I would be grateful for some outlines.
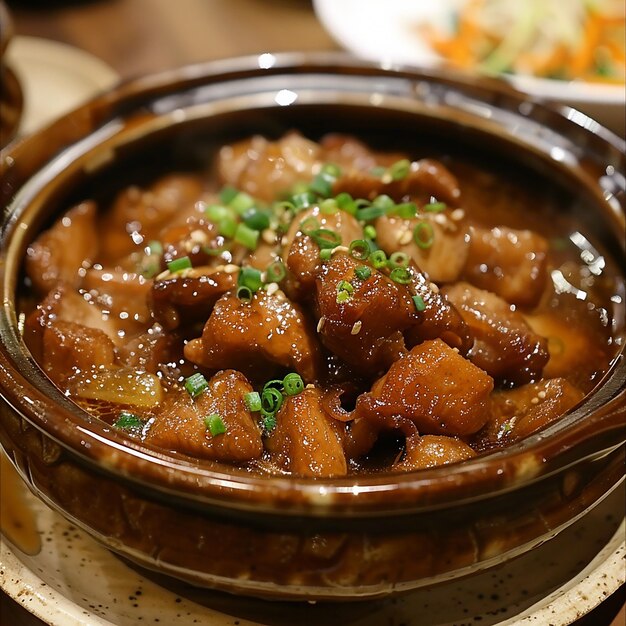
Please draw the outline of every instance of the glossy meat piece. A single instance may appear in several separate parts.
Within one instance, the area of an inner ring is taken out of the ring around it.
[[[70,377],[78,372],[88,373],[99,367],[109,367],[113,365],[115,358],[115,351],[114,344],[103,331],[69,321],[56,320],[43,329],[42,352],[39,362],[46,373],[57,385],[62,386]]]
[[[130,187],[121,192],[116,199],[110,211],[102,217],[100,236],[102,244],[98,260],[104,265],[115,265],[117,260],[143,248],[150,241],[159,239],[161,229],[171,220],[184,212],[193,213],[195,204],[202,196],[204,185],[200,177],[188,174],[170,174],[162,178],[145,190],[138,187]]]
[[[290,288],[292,293],[297,294],[298,299],[309,297],[314,287],[315,279],[320,267],[320,250],[318,245],[308,236],[302,232],[301,226],[305,221],[315,219],[318,223],[320,228],[331,230],[339,235],[341,239],[341,245],[348,247],[352,241],[363,239],[363,229],[354,216],[340,210],[332,214],[324,214],[317,205],[298,214],[291,224],[289,229],[282,241],[283,249],[282,257],[285,264],[290,271],[294,283]]]
[[[514,389],[497,391],[492,394],[491,405],[491,416],[487,425],[476,439],[477,444],[484,447],[513,442],[529,435],[550,423],[574,407],[585,396],[581,391],[562,378],[540,380],[536,383],[531,383]]]
[[[444,288],[442,292],[457,309],[469,327],[474,338],[474,343],[467,356],[475,364],[501,383],[524,384],[541,378],[543,370],[549,358],[546,339],[536,334],[526,322],[523,316],[504,300],[493,293],[479,289],[467,283],[460,282]]]
[[[378,165],[387,167],[407,156],[401,153],[377,152],[353,136],[339,133],[329,133],[321,139],[320,144],[323,150],[325,161],[339,166],[343,169],[353,169],[365,171],[369,171]]]
[[[364,375],[378,376],[405,351],[403,332],[409,328],[420,323],[423,317],[416,309],[407,286],[395,283],[381,272],[372,268],[370,277],[365,280],[358,279],[353,271],[362,263],[344,253],[336,253],[331,260],[325,263],[316,280],[316,307],[319,321],[318,332],[324,346]],[[352,296],[345,302],[338,302],[338,286],[343,281],[349,282],[353,288]]]
[[[40,293],[46,293],[56,286],[57,282],[62,281],[76,288],[81,282],[83,270],[91,265],[98,253],[99,244],[96,223],[96,204],[88,200],[71,209],[50,228],[39,236],[27,249],[25,261],[26,271],[35,289]]]
[[[243,375],[233,370],[226,370],[218,373],[209,380],[207,390],[194,400],[185,390],[170,392],[171,396],[157,413],[145,436],[144,442],[166,450],[181,452],[196,457],[234,463],[243,463],[259,457],[262,453],[263,447],[260,430],[245,404],[244,396],[254,390]],[[212,436],[205,423],[205,417],[216,413],[220,416],[226,428],[226,433]]]
[[[276,425],[266,440],[265,445],[270,455],[270,460],[283,470],[297,475],[322,477],[341,476],[347,474],[347,465],[341,441],[342,424],[331,418],[326,412],[321,402],[321,390],[314,388],[307,388],[298,395],[286,397],[276,417]]]
[[[410,286],[411,292],[421,297],[425,307],[422,313],[422,323],[408,329],[405,333],[406,345],[410,348],[426,340],[440,338],[450,346],[459,350],[461,354],[466,355],[469,351],[473,344],[473,337],[470,329],[454,306],[441,294],[437,285],[431,283],[429,279],[412,264],[409,265],[414,269]]]
[[[98,307],[87,300],[65,283],[59,283],[26,319],[24,330],[24,341],[36,360],[40,361],[42,357],[43,343],[43,336],[45,329],[58,321],[71,322],[87,327],[103,331],[115,344],[120,340],[115,322]]]
[[[248,374],[264,375],[278,367],[295,370],[309,383],[319,378],[321,360],[316,337],[300,307],[290,302],[280,290],[270,296],[266,290],[258,290],[250,303],[240,300],[232,291],[225,294],[217,301],[200,337],[187,343],[184,351],[185,357],[192,362],[209,369],[232,368]]]
[[[118,337],[131,337],[146,330],[151,322],[147,300],[152,284],[152,280],[146,279],[139,274],[122,271],[91,268],[85,272],[83,283],[84,297],[98,306],[115,324]]]
[[[464,220],[454,220],[450,216],[455,213],[447,210],[439,213],[427,213],[422,216],[410,219],[391,216],[382,216],[376,221],[377,243],[389,256],[395,251],[405,252],[435,283],[452,282],[458,279],[465,264],[468,251],[467,225]],[[432,245],[426,249],[418,246],[413,237],[414,230],[419,223],[426,223],[432,228],[433,236]]]
[[[354,198],[364,198],[370,200],[381,194],[386,194],[398,202],[408,197],[422,204],[430,203],[433,198],[437,201],[445,202],[450,205],[457,205],[460,200],[461,194],[458,182],[452,173],[441,162],[431,159],[422,159],[411,163],[408,175],[400,180],[387,179],[385,176],[375,175],[370,171],[351,169],[345,170],[333,186],[333,194],[344,192],[350,193]]]
[[[471,227],[470,232],[470,243],[463,278],[478,287],[495,293],[510,303],[525,307],[534,307],[541,297],[546,283],[546,273],[548,243],[543,237],[531,231],[497,227],[490,229]]]
[[[289,191],[298,182],[308,182],[312,177],[314,171],[320,162],[321,152],[319,145],[291,131],[278,140],[272,141],[258,135],[222,148],[219,153],[217,167],[220,178],[223,182],[248,193],[256,198],[269,202]]]
[[[167,332],[158,324],[154,324],[154,326],[118,348],[117,359],[120,364],[136,370],[154,374],[158,371],[168,367],[179,366],[183,355],[181,346],[182,340],[176,334]],[[191,375],[191,372],[186,375]]]
[[[236,287],[238,274],[238,268],[233,265],[213,267],[197,267],[178,273],[168,273],[159,276],[154,280],[149,297],[149,304],[153,318],[167,330],[171,330],[181,327],[189,327],[207,320],[216,302],[222,295]]]
[[[399,463],[393,465],[392,469],[406,471],[431,468],[437,466],[460,462],[476,456],[474,450],[467,444],[457,438],[439,435],[427,435],[423,436],[416,436],[407,440],[405,456]]]
[[[371,391],[359,396],[354,413],[355,418],[371,418],[376,415],[405,417],[412,420],[421,434],[469,435],[479,430],[488,420],[489,396],[493,388],[493,379],[440,340],[427,341],[415,347],[402,358],[393,363],[388,372],[373,385]]]

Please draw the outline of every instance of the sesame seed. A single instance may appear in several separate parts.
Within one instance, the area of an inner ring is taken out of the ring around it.
[[[438,285],[433,282],[432,281],[429,285],[430,290],[435,293],[439,293],[440,289],[439,289]]]
[[[539,403],[539,398],[537,397],[533,397],[531,400],[531,404],[535,405]]]
[[[355,322],[351,330],[351,335],[357,335],[360,331],[362,327],[362,323],[359,319],[359,321]]]
[[[458,221],[462,220],[465,216],[465,211],[461,208],[457,208],[451,212],[450,217],[453,221]]]
[[[262,231],[262,235],[261,235],[264,242],[270,245],[274,244],[276,240],[276,232],[269,228]]]
[[[399,233],[399,234],[397,239],[399,244],[404,245],[408,244],[412,239],[413,236],[411,231],[409,230],[404,230]]]
[[[268,284],[266,288],[267,294],[271,296],[272,295],[276,293],[279,289],[279,285],[275,282],[271,282],[273,283]]]
[[[196,243],[204,244],[208,242],[208,238],[206,233],[202,230],[196,229],[190,233],[190,240]]]
[[[539,399],[545,399],[546,397],[546,393],[544,390],[540,390],[537,395]]]
[[[435,214],[432,218],[437,224],[441,225],[445,225],[448,221],[446,215],[442,213],[437,213],[439,214]]]
[[[324,316],[322,316],[319,320],[317,326],[317,332],[320,333],[326,321]]]
[[[228,264],[223,267],[223,271],[228,274],[234,273],[238,271],[239,271],[240,267],[234,264]]]

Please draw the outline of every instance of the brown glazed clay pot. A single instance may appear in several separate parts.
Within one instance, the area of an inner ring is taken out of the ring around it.
[[[288,599],[352,599],[379,596],[465,575],[514,557],[551,538],[607,495],[623,479],[626,402],[626,365],[623,348],[600,384],[577,408],[547,428],[507,448],[459,464],[403,474],[365,475],[323,480],[258,476],[212,462],[185,460],[139,444],[78,408],[45,377],[22,342],[16,297],[26,246],[52,217],[83,195],[105,199],[138,171],[161,171],[200,162],[220,144],[254,133],[275,134],[294,127],[313,137],[329,130],[349,132],[365,138],[392,139],[395,146],[444,145],[534,172],[548,186],[577,203],[564,207],[594,233],[616,265],[626,271],[623,143],[591,120],[572,110],[558,112],[529,101],[500,83],[405,69],[383,69],[339,56],[265,55],[192,67],[123,84],[2,153],[2,256],[0,330],[1,443],[35,494],[118,553],[143,566],[202,585],[250,595]],[[615,304],[616,335],[624,334],[624,298]]]

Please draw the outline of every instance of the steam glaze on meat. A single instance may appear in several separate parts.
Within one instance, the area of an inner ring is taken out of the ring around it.
[[[120,189],[109,207],[88,199],[69,209],[29,246],[25,262],[28,293],[24,299],[23,339],[42,368],[64,393],[133,440],[177,456],[228,464],[251,472],[320,478],[358,473],[415,471],[464,461],[532,434],[574,408],[605,373],[622,339],[610,306],[624,290],[616,269],[577,248],[582,236],[568,236],[551,217],[559,208],[544,192],[457,160],[374,150],[355,137],[331,133],[317,142],[293,131],[276,140],[255,136],[221,148],[205,174],[171,173],[145,186]]]

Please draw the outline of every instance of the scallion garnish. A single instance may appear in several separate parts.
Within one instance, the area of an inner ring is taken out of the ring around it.
[[[236,295],[238,299],[242,301],[247,303],[251,302],[254,294],[247,286],[241,285],[237,287]]]
[[[276,260],[269,265],[266,270],[266,282],[271,283],[273,282],[278,283],[284,279],[286,275],[286,269],[282,261]]]
[[[385,210],[381,207],[372,205],[357,210],[356,216],[359,221],[372,221],[385,214]]]
[[[152,255],[156,255],[160,256],[163,252],[163,246],[161,242],[156,240],[152,240],[147,244],[146,249],[146,253]]]
[[[387,265],[387,256],[383,250],[376,250],[370,254],[369,259],[370,263],[377,269],[381,269]]]
[[[426,204],[422,208],[423,210],[429,212],[439,212],[443,211],[447,209],[447,204],[444,202],[434,202]]]
[[[422,297],[420,295],[416,295],[412,297],[412,298],[414,305],[417,311],[421,312],[425,310],[426,306],[424,301]]]
[[[281,392],[274,387],[269,387],[266,385],[261,392],[261,412],[265,415],[274,415],[280,408],[283,402],[283,397]]]
[[[185,379],[184,386],[189,395],[194,399],[203,393],[208,387],[208,383],[202,373],[197,372]]]
[[[349,282],[345,280],[340,280],[337,285],[337,290],[336,303],[345,303],[351,299],[354,291],[353,285]]]
[[[319,228],[308,233],[308,234],[321,249],[330,248],[334,248],[341,244],[341,236],[334,231],[324,228]]]
[[[320,224],[318,220],[313,216],[309,216],[300,223],[299,230],[303,233],[307,235],[320,228]]]
[[[218,224],[223,219],[227,217],[233,217],[233,211],[225,206],[219,205],[207,205],[205,209],[205,214],[208,219],[213,223]]]
[[[369,256],[371,251],[368,242],[364,240],[355,240],[351,242],[349,248],[349,252],[352,257],[358,260],[366,260]]]
[[[366,280],[370,278],[371,274],[372,273],[370,268],[366,266],[358,266],[354,271],[356,277],[360,279],[361,280]]]
[[[321,260],[323,261],[327,261],[331,259],[333,252],[334,248],[325,248],[320,250],[320,254],[319,255]]]
[[[239,191],[235,188],[231,186],[224,186],[220,192],[220,200],[223,204],[227,205],[238,195]]]
[[[374,199],[371,205],[384,210],[386,213],[392,210],[395,204],[392,198],[385,194],[381,194]]]
[[[238,286],[247,287],[252,293],[256,293],[261,287],[263,283],[261,273],[259,270],[251,267],[241,267],[238,278]]]
[[[244,397],[244,401],[248,409],[252,412],[257,412],[261,410],[261,398],[259,393],[255,391],[247,393]]]
[[[133,430],[144,427],[144,423],[139,416],[133,413],[126,411],[121,411],[118,418],[114,423],[113,426],[120,429],[125,430]]]
[[[404,179],[408,175],[410,171],[411,163],[408,159],[403,159],[394,163],[389,167],[387,171],[391,178],[391,179],[395,181]]]
[[[233,238],[236,232],[237,228],[237,222],[235,218],[231,213],[219,219],[217,223],[218,228],[218,232],[221,236],[229,238]]]
[[[407,253],[401,251],[397,251],[392,253],[389,259],[388,263],[391,268],[400,267],[408,267],[409,263],[409,257]]]
[[[310,186],[310,190],[322,197],[327,198],[332,194],[332,188],[335,182],[341,173],[340,169],[338,166],[331,164],[325,164],[320,171],[314,178]]]
[[[238,192],[227,204],[239,214],[243,216],[246,211],[251,208],[255,205],[255,199],[247,193],[243,192]]]
[[[263,426],[264,430],[268,433],[272,431],[276,426],[276,419],[275,414],[264,414],[263,421]]]
[[[243,213],[242,218],[244,224],[249,228],[256,231],[262,231],[270,227],[270,219],[268,214],[266,211],[262,211],[254,207],[251,207]]]
[[[409,270],[405,267],[394,267],[390,274],[390,279],[399,284],[408,284],[411,279],[411,274]]]
[[[218,413],[214,413],[204,418],[205,425],[207,429],[213,437],[218,436],[216,435],[224,434],[227,430],[222,418]]]
[[[390,215],[396,215],[404,219],[410,219],[415,217],[417,211],[417,207],[415,203],[411,202],[396,204],[389,212]]]
[[[380,178],[385,174],[387,170],[384,166],[375,166],[370,170],[370,174],[375,177]]]
[[[434,239],[434,231],[432,226],[430,223],[423,221],[419,221],[415,227],[413,233],[413,238],[416,244],[422,249],[427,249],[432,246]]]
[[[291,197],[291,201],[294,206],[298,209],[302,209],[307,208],[311,206],[316,202],[316,195],[309,192],[303,192],[295,194]]]
[[[183,256],[170,261],[167,265],[168,270],[172,273],[182,272],[183,270],[192,268],[192,263],[188,256]]]
[[[372,240],[375,239],[377,235],[377,231],[373,225],[366,225],[363,230],[365,238]]]
[[[332,215],[336,214],[339,209],[336,202],[334,198],[328,198],[323,200],[320,204],[320,212],[326,215]]]
[[[243,245],[247,248],[252,250],[256,249],[259,236],[259,231],[251,229],[243,223],[237,225],[233,238],[235,241]]]
[[[304,384],[303,380],[299,374],[295,373],[288,373],[283,380],[283,385],[286,395],[292,396],[298,394],[304,390]]]
[[[354,200],[350,194],[346,192],[340,192],[334,199],[338,207],[342,210],[352,215],[355,215],[357,210],[357,206]]]

